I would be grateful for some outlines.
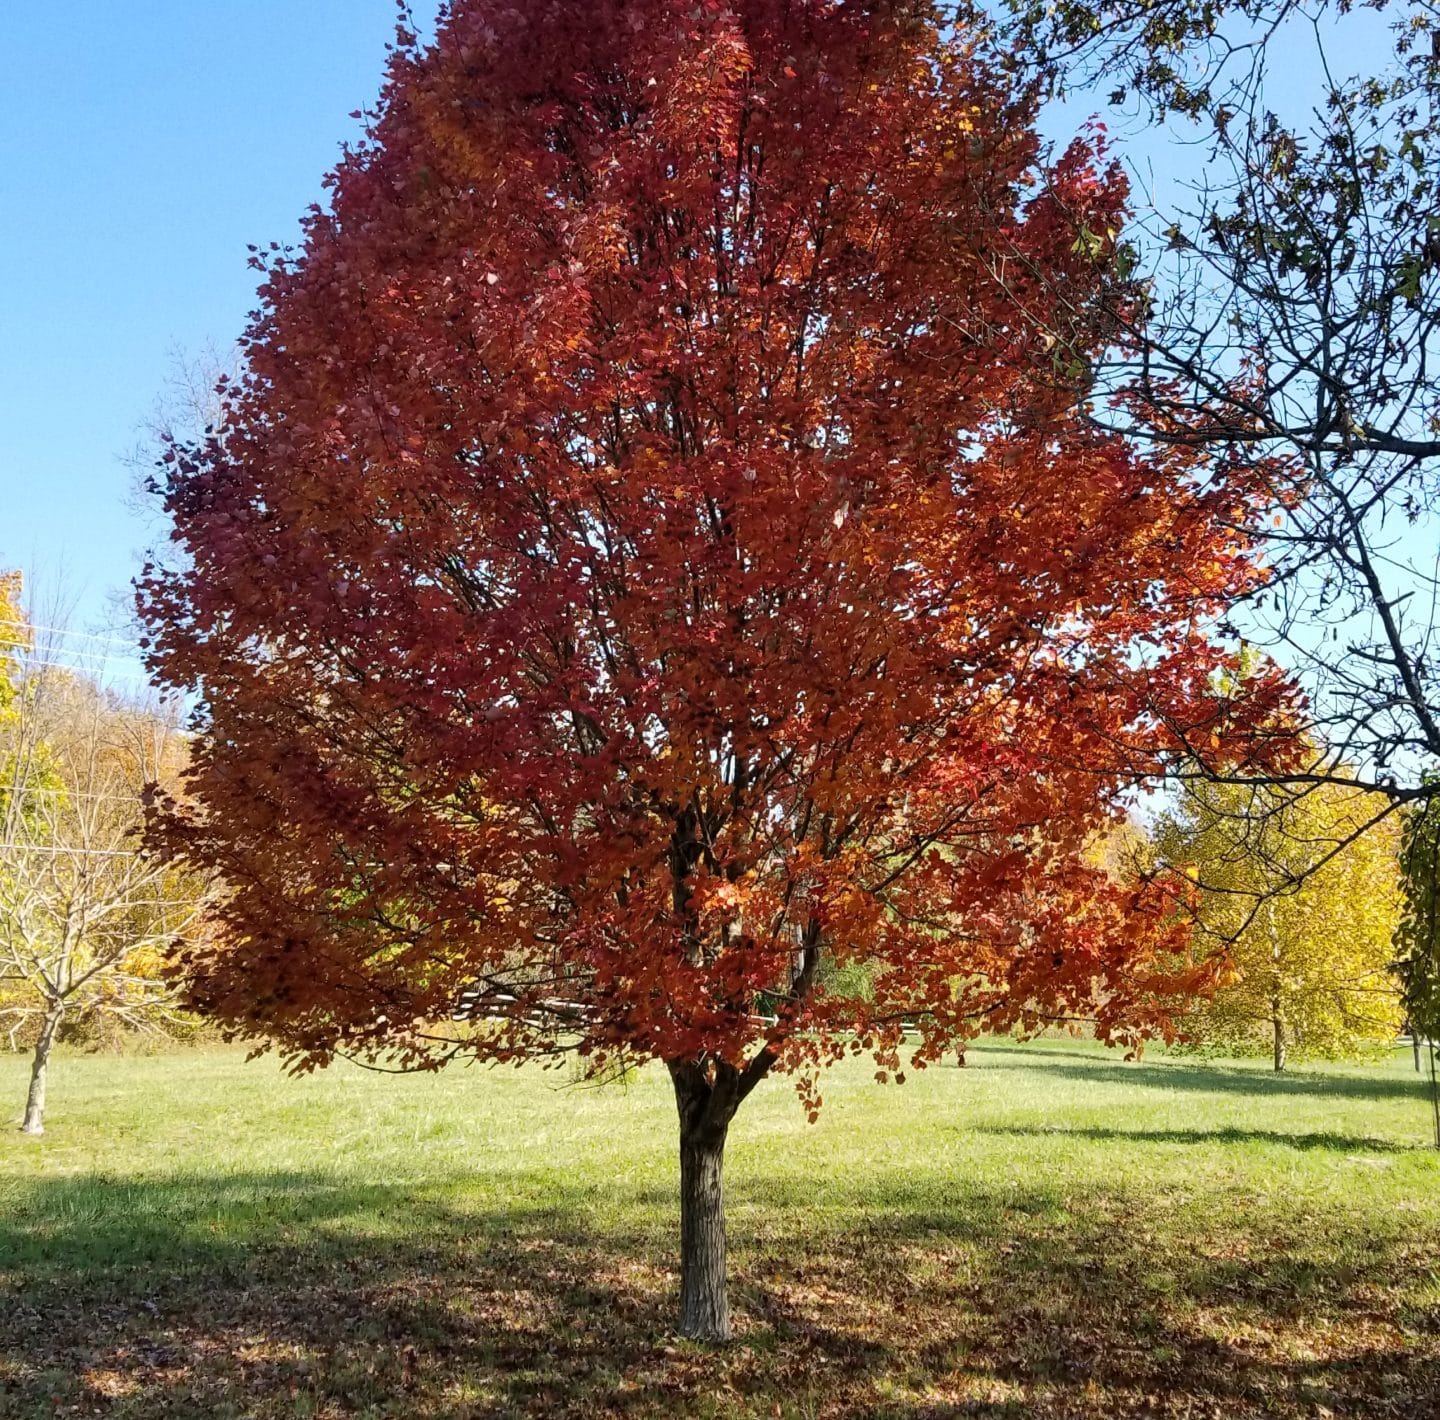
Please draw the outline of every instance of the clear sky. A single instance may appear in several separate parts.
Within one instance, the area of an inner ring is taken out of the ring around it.
[[[255,276],[246,266],[246,244],[289,239],[345,140],[359,129],[346,115],[375,99],[395,18],[394,0],[138,0],[70,0],[64,4],[0,3],[0,53],[6,57],[0,108],[0,567],[19,565],[52,582],[61,569],[77,598],[75,624],[92,627],[107,615],[107,594],[125,589],[150,532],[125,506],[132,475],[123,463],[181,356],[232,346],[252,305]]]
[[[126,506],[134,475],[124,462],[182,360],[232,347],[253,302],[254,273],[247,268],[246,244],[289,239],[304,208],[321,195],[320,181],[358,125],[346,115],[375,99],[395,18],[394,0],[139,0],[71,0],[65,5],[19,4],[0,4],[0,51],[7,61],[0,91],[0,555],[0,567],[21,565],[43,583],[63,578],[76,599],[74,625],[92,630],[113,617],[109,601],[123,593],[154,530]],[[1096,102],[1087,96],[1050,120],[1052,130],[1083,118]],[[420,20],[433,16],[435,0],[416,0]]]

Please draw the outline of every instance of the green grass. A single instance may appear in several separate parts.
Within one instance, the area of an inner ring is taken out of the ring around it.
[[[1263,1067],[1158,1058],[1131,1065],[1091,1048],[1043,1042],[971,1048],[969,1068],[917,1072],[903,1087],[878,1087],[859,1063],[830,1073],[820,1124],[807,1127],[786,1081],[766,1082],[732,1127],[728,1165],[735,1345],[716,1354],[674,1339],[675,1121],[666,1078],[651,1070],[626,1089],[568,1087],[560,1074],[455,1068],[440,1076],[392,1078],[345,1067],[299,1081],[220,1049],[137,1059],[62,1056],[53,1068],[49,1133],[41,1141],[0,1133],[0,1416],[413,1417],[1057,1417],[1440,1416],[1440,1157],[1428,1146],[1429,1102],[1405,1055],[1381,1067],[1314,1070],[1274,1079]],[[0,1096],[18,1116],[26,1062],[0,1057]]]

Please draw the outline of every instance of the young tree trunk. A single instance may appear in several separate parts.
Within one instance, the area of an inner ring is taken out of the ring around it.
[[[53,1005],[45,1016],[33,1057],[30,1083],[21,1131],[29,1135],[40,1136],[44,1131],[44,1116],[49,1058],[64,1011],[63,1004]]]
[[[682,1131],[680,1146],[681,1212],[681,1270],[680,1331],[685,1336],[709,1342],[727,1342],[732,1336],[726,1288],[726,1236],[723,1187],[723,1164],[726,1129],[697,1138],[687,1138]]]
[[[1440,1149],[1440,1080],[1437,1080],[1436,1063],[1436,1042],[1427,1036],[1425,1044],[1429,1062],[1432,1108],[1437,1149]]]
[[[1286,1060],[1286,1048],[1282,1012],[1283,989],[1281,941],[1275,918],[1275,905],[1272,897],[1267,903],[1268,929],[1271,941],[1273,969],[1270,1003],[1273,1034],[1273,1054],[1274,1072],[1280,1073],[1284,1071]]]

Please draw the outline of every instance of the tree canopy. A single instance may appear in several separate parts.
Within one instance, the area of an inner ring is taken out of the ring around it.
[[[685,1146],[716,1158],[735,1107],[771,1068],[797,1070],[814,1109],[813,1067],[853,1049],[899,1067],[904,1028],[919,1028],[918,1064],[978,1029],[1093,1013],[1104,1038],[1136,1041],[1206,975],[1200,962],[1161,976],[1184,949],[1161,889],[1114,882],[1086,852],[1130,787],[1197,740],[1220,762],[1254,766],[1289,754],[1287,686],[1206,634],[1228,601],[1261,576],[1244,535],[1261,489],[1247,472],[1197,478],[1185,449],[1142,452],[1083,420],[1088,352],[1111,334],[1099,293],[1124,214],[1125,183],[1092,134],[1041,172],[1032,98],[962,30],[950,36],[918,0],[644,0],[588,6],[472,0],[449,7],[433,45],[403,31],[368,139],[345,156],[298,252],[261,255],[262,301],[215,432],[169,451],[162,487],[181,557],[149,571],[140,592],[157,675],[199,699],[191,813],[170,805],[155,829],[172,850],[224,875],[229,944],[188,958],[193,998],[242,1034],[276,1040],[304,1067],[344,1052],[433,1065],[462,1052],[508,1061],[574,1048],[594,1066],[659,1057],[674,1075]],[[868,965],[867,992],[826,992],[822,968]],[[689,1310],[686,1329],[723,1334],[723,1308]]]
[[[1344,1058],[1362,1055],[1399,1035],[1405,1013],[1393,973],[1394,937],[1402,915],[1398,823],[1385,813],[1384,796],[1336,784],[1316,784],[1300,797],[1276,787],[1202,783],[1193,785],[1176,812],[1163,822],[1156,841],[1164,858],[1185,869],[1199,887],[1198,918],[1201,932],[1227,960],[1216,993],[1196,1003],[1189,1015],[1189,1035],[1205,1047],[1240,1053],[1272,1052],[1277,1071],[1291,1058]]]

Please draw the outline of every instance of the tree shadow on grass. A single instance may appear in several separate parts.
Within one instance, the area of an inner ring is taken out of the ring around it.
[[[1189,1061],[1130,1061],[1082,1056],[1074,1052],[1027,1045],[1005,1049],[971,1048],[971,1067],[986,1071],[1042,1071],[1047,1075],[1108,1084],[1136,1085],[1161,1090],[1187,1090],[1214,1093],[1239,1093],[1256,1096],[1301,1095],[1366,1099],[1428,1099],[1429,1083],[1419,1077],[1404,1079],[1378,1074],[1372,1077],[1301,1071],[1278,1073],[1261,1066],[1207,1064]]]
[[[208,1178],[66,1179],[25,1186],[0,1227],[0,1416],[58,1413],[67,1404],[106,1402],[108,1415],[381,1416],[567,1414],[564,1396],[645,1368],[665,1330],[667,1287],[643,1237],[620,1237],[612,1254],[583,1225],[586,1191],[576,1189],[565,1212],[519,1205],[473,1211],[445,1201],[443,1187],[364,1185],[321,1174],[257,1173]]]
[[[848,1184],[836,1207],[817,1212],[807,1179],[748,1180],[732,1192],[737,1345],[715,1354],[674,1339],[673,1199],[659,1190],[560,1188],[546,1208],[463,1192],[464,1179],[387,1186],[294,1172],[121,1180],[80,1176],[18,1185],[0,1220],[0,1417],[50,1416],[70,1409],[119,1417],[504,1417],[907,1417],[1302,1417],[1322,1404],[1340,1417],[1440,1414],[1440,1315],[1405,1300],[1409,1282],[1440,1262],[1440,1238],[1349,1238],[1318,1247],[1308,1235],[1248,1242],[1223,1224],[1205,1236],[1163,1237],[1165,1223],[1119,1195],[1064,1201],[1043,1185],[1002,1191],[881,1171]]]
[[[1347,1154],[1362,1153],[1405,1154],[1415,1152],[1417,1147],[1375,1137],[1328,1132],[1291,1132],[1241,1128],[1231,1126],[1209,1129],[1128,1129],[1092,1126],[999,1126],[975,1125],[964,1131],[994,1136],[1075,1139],[1104,1143],[1110,1142],[1232,1146],[1256,1143],[1280,1146],[1303,1151],[1329,1151]]]

